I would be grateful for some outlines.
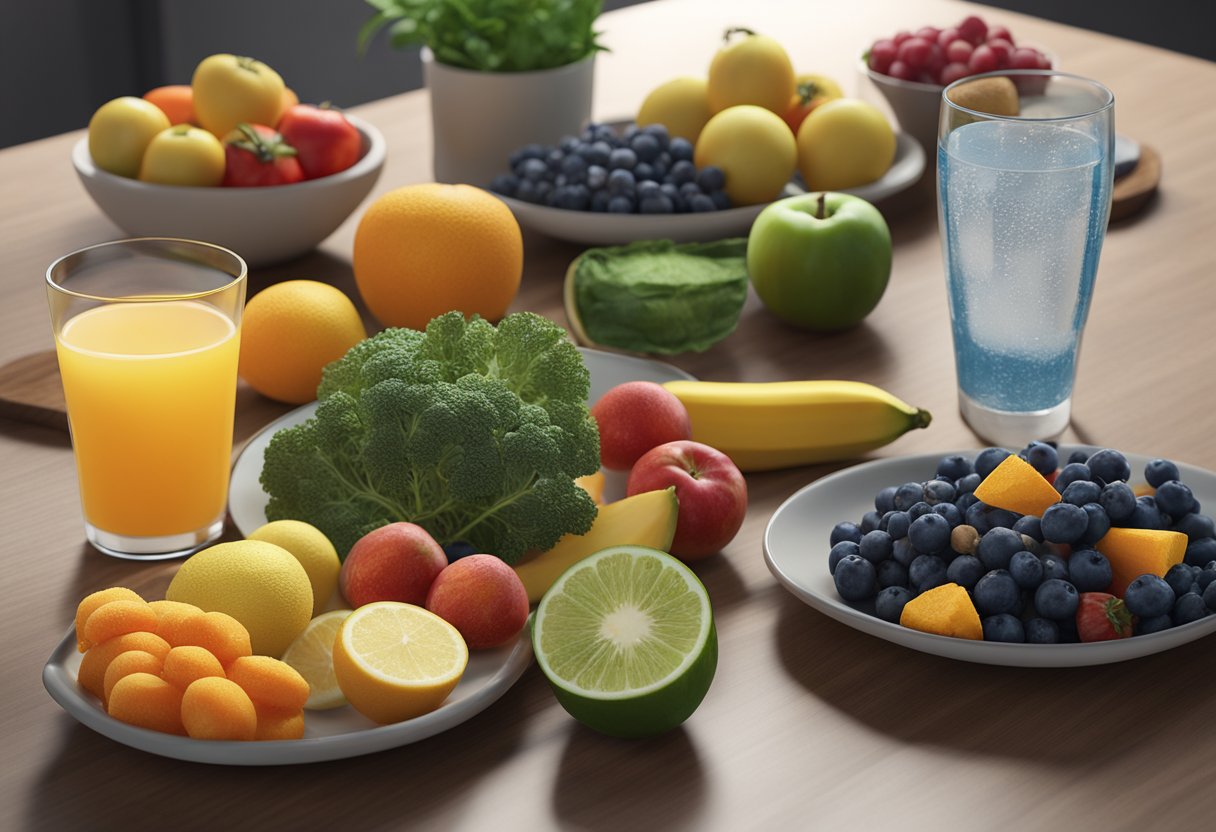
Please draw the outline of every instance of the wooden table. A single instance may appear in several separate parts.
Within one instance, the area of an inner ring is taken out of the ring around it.
[[[924,655],[860,634],[809,609],[779,587],[762,562],[760,538],[772,511],[797,488],[840,466],[819,466],[749,477],[751,509],[741,533],[722,555],[697,566],[715,605],[721,643],[718,676],[701,708],[682,729],[646,742],[617,741],[594,734],[567,717],[534,667],[496,705],[452,731],[401,749],[332,763],[265,769],[223,768],[177,762],[125,748],[75,723],[43,691],[39,672],[84,593],[118,583],[159,598],[176,565],[135,565],[103,557],[84,543],[71,450],[65,434],[17,422],[0,421],[0,519],[4,535],[2,720],[5,755],[0,787],[0,826],[10,830],[176,827],[531,829],[938,829],[1211,829],[1216,667],[1211,638],[1151,658],[1091,669],[1029,670],[972,665]],[[1216,65],[1146,46],[982,7],[938,0],[814,3],[688,1],[644,4],[602,18],[607,53],[597,68],[596,111],[603,119],[632,112],[651,85],[677,74],[702,74],[726,24],[745,24],[780,37],[800,69],[826,72],[856,88],[856,57],[875,35],[929,23],[949,25],[973,10],[1052,50],[1066,69],[1103,80],[1116,93],[1118,129],[1158,148],[1165,163],[1163,191],[1147,213],[1111,229],[1104,248],[1075,397],[1075,426],[1066,437],[1216,467],[1211,311],[1216,305],[1211,233],[1216,224],[1216,113],[1200,92],[1216,88]],[[781,326],[752,299],[737,334],[706,353],[674,362],[705,378],[732,380],[839,377],[873,382],[934,413],[933,425],[882,450],[880,456],[983,446],[958,418],[935,210],[925,200],[890,213],[896,255],[890,289],[864,325],[846,334],[816,337]],[[74,134],[0,151],[0,240],[6,265],[0,277],[0,363],[52,345],[41,278],[49,261],[80,246],[119,237],[78,186],[67,158]],[[390,159],[377,192],[430,178],[427,96],[421,91],[359,108],[387,137]],[[562,319],[559,283],[577,248],[529,235],[524,285],[515,306]],[[251,292],[282,278],[323,278],[355,294],[348,261],[357,214],[312,256],[255,274]],[[284,409],[242,389],[238,405],[238,443]]]

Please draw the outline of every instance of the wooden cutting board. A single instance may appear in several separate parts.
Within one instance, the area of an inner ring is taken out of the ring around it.
[[[1162,166],[1160,157],[1154,149],[1141,143],[1140,148],[1140,158],[1135,168],[1126,175],[1116,180],[1113,187],[1110,222],[1114,222],[1134,215],[1145,207],[1157,190],[1161,179]]]
[[[16,359],[0,368],[0,417],[35,423],[67,431],[68,425],[64,396],[55,351],[49,350]]]

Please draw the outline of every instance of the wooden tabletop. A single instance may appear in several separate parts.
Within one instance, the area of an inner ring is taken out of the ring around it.
[[[760,537],[773,510],[795,490],[842,464],[749,476],[751,510],[740,534],[721,555],[696,565],[714,603],[721,646],[717,677],[703,705],[682,728],[652,740],[628,742],[598,736],[564,714],[535,666],[495,705],[457,728],[417,744],[369,756],[313,765],[248,770],[184,763],[126,748],[78,724],[45,694],[39,674],[83,594],[118,583],[160,598],[177,564],[136,565],[104,557],[85,544],[68,436],[49,428],[0,419],[0,512],[5,672],[0,677],[5,764],[0,775],[0,827],[7,829],[218,828],[689,829],[1175,829],[1211,828],[1216,666],[1212,637],[1153,657],[1089,669],[1031,670],[967,664],[914,652],[854,631],[806,607],[779,586],[762,561]],[[1158,149],[1164,166],[1162,192],[1146,212],[1109,230],[1078,373],[1073,428],[1065,437],[1215,468],[1212,312],[1216,307],[1212,231],[1216,226],[1216,113],[1200,92],[1216,88],[1216,65],[1143,45],[983,7],[942,0],[861,0],[839,3],[685,1],[643,4],[603,16],[605,53],[597,66],[595,113],[603,119],[630,114],[653,85],[677,74],[703,74],[725,26],[742,24],[780,38],[800,70],[829,73],[857,92],[857,57],[875,36],[927,24],[950,25],[973,10],[1054,53],[1063,68],[1104,81],[1115,93],[1118,129]],[[819,337],[784,327],[751,299],[737,333],[705,354],[679,357],[673,362],[707,379],[851,378],[876,383],[934,414],[933,424],[876,453],[876,457],[982,446],[958,417],[943,275],[932,193],[886,205],[895,245],[893,276],[884,300],[862,326],[848,333]],[[52,345],[42,279],[47,264],[70,249],[123,236],[84,195],[69,162],[72,134],[0,151],[0,364]],[[377,192],[430,178],[429,99],[419,91],[357,109],[384,132],[390,155]],[[515,305],[562,320],[560,278],[578,248],[529,234],[523,286]],[[251,292],[283,278],[325,279],[355,295],[348,262],[358,212],[313,255],[253,275]],[[237,444],[285,409],[243,388],[238,401]],[[826,541],[808,541],[808,557],[826,557]]]

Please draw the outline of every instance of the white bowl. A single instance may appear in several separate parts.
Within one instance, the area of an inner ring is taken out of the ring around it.
[[[898,123],[898,129],[916,139],[927,152],[935,153],[941,97],[944,87],[937,85],[898,79],[872,71],[862,59],[860,70],[884,96]]]
[[[85,137],[73,147],[72,162],[85,189],[107,217],[131,236],[169,236],[213,243],[231,249],[254,267],[290,259],[310,251],[338,228],[372,190],[383,168],[386,144],[378,129],[351,115],[347,116],[363,138],[363,154],[352,167],[333,175],[289,185],[244,188],[167,186],[142,182],[98,169],[91,158]]]

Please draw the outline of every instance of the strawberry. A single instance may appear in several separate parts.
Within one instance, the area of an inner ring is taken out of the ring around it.
[[[1133,617],[1126,607],[1122,599],[1105,592],[1089,592],[1081,594],[1076,616],[1077,631],[1082,642],[1090,642],[1126,638],[1132,635],[1133,627]]]

